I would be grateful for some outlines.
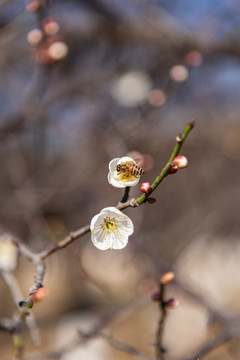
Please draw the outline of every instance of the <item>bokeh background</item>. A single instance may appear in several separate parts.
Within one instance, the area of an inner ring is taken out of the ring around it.
[[[160,314],[157,304],[151,301],[151,295],[163,271],[174,270],[178,279],[169,288],[169,295],[180,298],[181,306],[169,314],[165,327],[166,359],[185,359],[222,328],[209,310],[209,306],[224,314],[238,316],[240,311],[239,227],[240,85],[240,3],[236,0],[211,1],[171,0],[95,0],[43,1],[41,11],[33,11],[21,0],[0,1],[0,164],[0,221],[2,228],[18,236],[36,252],[89,222],[102,208],[116,205],[123,195],[122,190],[114,188],[107,183],[108,164],[111,159],[131,153],[143,159],[144,174],[142,180],[152,182],[167,162],[175,143],[175,138],[192,118],[197,118],[196,125],[180,152],[190,160],[188,168],[166,178],[154,194],[158,202],[125,211],[134,223],[135,231],[124,250],[102,252],[93,247],[89,234],[78,240],[67,248],[48,258],[45,284],[49,297],[33,309],[42,337],[42,346],[37,349],[30,343],[29,331],[25,330],[26,354],[61,348],[65,341],[69,344],[77,329],[91,329],[108,314],[109,320],[105,328],[114,338],[124,341],[154,357],[154,343]],[[61,355],[63,360],[79,358],[98,359],[133,359],[132,355],[112,349],[104,340],[96,339],[89,345]],[[25,298],[34,278],[34,266],[20,256],[15,273]],[[228,343],[207,355],[203,359],[231,360],[239,358],[240,346],[235,338]],[[1,277],[0,283],[1,317],[11,316],[16,309],[8,288]],[[1,359],[13,358],[14,352],[10,334],[0,332]],[[38,40],[36,29],[44,30],[48,16],[58,24],[57,34],[44,34],[45,38]],[[64,44],[62,57],[49,56],[49,44],[59,41]],[[140,185],[131,190],[130,197],[140,196]]]

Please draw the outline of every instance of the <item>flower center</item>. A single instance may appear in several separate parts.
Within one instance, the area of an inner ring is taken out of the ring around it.
[[[123,182],[121,183],[127,182],[134,181],[139,177],[136,175],[132,175],[131,173],[127,173],[127,172],[125,173],[116,173],[114,174],[114,178],[120,182],[120,183]]]
[[[114,219],[115,218],[111,219],[107,217],[106,216],[104,220],[105,224],[105,228],[108,230],[115,230],[116,226],[116,222],[113,221]]]

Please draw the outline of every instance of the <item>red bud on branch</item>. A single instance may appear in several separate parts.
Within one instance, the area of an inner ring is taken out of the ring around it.
[[[167,272],[163,274],[160,280],[161,284],[165,285],[173,281],[173,280],[175,276],[176,275],[172,272]]]
[[[150,191],[151,189],[150,183],[148,182],[143,182],[141,185],[141,186],[140,190],[144,193],[146,193]]]
[[[180,169],[186,168],[188,164],[188,159],[184,156],[176,156],[173,161],[173,165],[177,166]]]

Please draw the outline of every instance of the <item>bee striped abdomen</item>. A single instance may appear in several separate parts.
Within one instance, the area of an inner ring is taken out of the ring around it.
[[[134,165],[130,167],[129,170],[132,175],[137,176],[141,176],[144,172],[144,170],[140,167],[136,165]]]

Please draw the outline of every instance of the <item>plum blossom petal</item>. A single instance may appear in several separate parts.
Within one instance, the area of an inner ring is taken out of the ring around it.
[[[103,209],[102,209],[100,213],[96,215],[92,218],[90,226],[91,234],[91,239],[93,243],[97,248],[101,250],[114,249],[121,249],[125,247],[128,242],[128,237],[134,232],[134,227],[132,222],[129,217],[128,217],[116,208],[114,207],[108,207]]]
[[[136,161],[130,157],[126,156],[125,157],[119,158],[114,158],[114,159],[110,161],[109,165],[108,182],[113,186],[118,188],[131,187],[137,185],[140,179],[140,175],[134,175],[128,172],[118,172],[117,170],[117,166],[119,165],[123,165],[130,162],[134,165],[137,165]]]

